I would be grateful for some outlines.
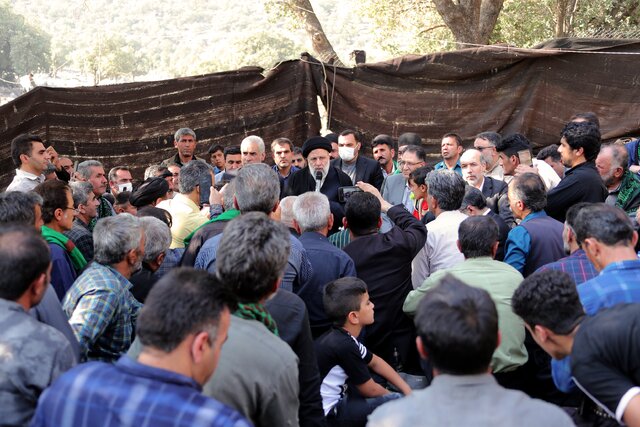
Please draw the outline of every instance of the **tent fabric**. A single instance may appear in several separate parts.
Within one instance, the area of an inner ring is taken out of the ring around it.
[[[640,119],[635,109],[640,98],[639,40],[556,39],[527,50],[504,46],[487,46],[421,56],[409,55],[384,62],[341,68],[319,62],[306,53],[301,59],[281,63],[263,77],[261,68],[250,67],[228,72],[162,81],[79,88],[37,88],[0,108],[0,188],[6,187],[14,174],[10,155],[10,140],[22,132],[35,133],[54,146],[58,152],[75,160],[92,158],[102,161],[106,169],[123,163],[134,167],[134,176],[141,177],[144,168],[174,154],[173,133],[182,126],[194,129],[200,142],[196,154],[203,155],[211,144],[233,145],[249,134],[261,135],[267,144],[276,137],[287,136],[299,147],[308,136],[318,135],[321,125],[316,101],[319,95],[328,112],[328,128],[338,132],[349,127],[362,131],[369,140],[379,133],[391,134],[394,138],[405,132],[418,132],[429,153],[438,153],[442,134],[456,131],[469,146],[477,133],[491,130],[505,135],[517,132],[524,133],[537,148],[558,142],[560,130],[574,113],[592,111],[600,116],[603,138],[612,139],[640,134]]]

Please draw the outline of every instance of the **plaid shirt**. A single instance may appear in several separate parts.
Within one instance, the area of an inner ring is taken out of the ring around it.
[[[551,270],[558,270],[566,273],[579,285],[597,276],[598,273],[592,263],[588,259],[584,250],[579,249],[570,255],[555,262],[541,266],[536,272]]]
[[[93,259],[94,250],[93,245],[93,237],[88,224],[86,224],[81,220],[76,217],[73,221],[73,225],[71,229],[62,233],[73,242],[83,255],[86,261],[89,262]]]
[[[133,296],[129,290],[132,285],[124,276],[111,267],[92,262],[73,284],[65,296],[63,303],[63,308],[80,346],[81,358],[91,360],[116,361],[122,354],[126,352],[131,344],[135,323],[139,310],[142,306]]]
[[[172,427],[193,426],[222,427],[250,427],[250,423],[235,410],[213,399],[201,394],[201,387],[192,379],[174,372],[141,364],[124,355],[114,365],[95,362],[83,364],[61,376],[41,397],[34,417],[31,423],[31,427],[58,426],[93,427],[97,425],[130,427],[137,426]]]

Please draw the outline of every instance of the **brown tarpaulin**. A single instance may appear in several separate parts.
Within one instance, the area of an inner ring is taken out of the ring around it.
[[[382,63],[364,64],[348,69],[317,65],[312,69],[330,115],[329,128],[338,131],[348,128],[356,128],[365,133],[369,140],[381,132],[397,138],[402,132],[415,132],[422,136],[430,152],[438,152],[442,135],[448,132],[457,132],[469,145],[477,133],[484,131],[496,131],[504,135],[519,132],[527,136],[536,147],[559,142],[559,132],[574,113],[589,111],[597,113],[601,121],[603,138],[608,139],[639,134],[640,118],[637,108],[640,97],[640,41],[617,40],[558,39],[527,50],[502,47],[483,47],[423,56],[406,56]],[[564,52],[557,49],[573,50],[580,53]]]
[[[68,155],[75,160],[96,159],[104,163],[106,169],[118,165],[128,165],[134,168],[134,176],[141,179],[143,169],[175,154],[173,146],[173,132],[182,127],[189,127],[195,130],[198,140],[197,155],[204,154],[212,143],[227,145],[238,144],[246,135],[257,134],[269,141],[285,135],[300,145],[309,136],[318,134],[320,127],[316,89],[311,79],[309,64],[297,60],[282,63],[265,77],[261,73],[261,69],[254,67],[228,72],[162,81],[79,88],[55,88],[39,87],[0,108],[0,188],[6,187],[12,179],[14,166],[10,158],[10,141],[19,134],[27,132],[39,135],[62,155]]]
[[[199,139],[198,154],[202,154],[211,143],[238,144],[245,135],[259,134],[268,142],[276,137],[287,136],[298,145],[321,128],[315,98],[320,94],[330,114],[329,128],[337,132],[349,127],[363,131],[369,139],[382,132],[396,136],[411,131],[421,135],[431,152],[438,152],[441,136],[447,132],[458,132],[469,144],[476,133],[489,130],[505,134],[520,132],[528,136],[536,147],[556,143],[563,124],[576,112],[593,111],[600,116],[604,139],[640,134],[640,119],[635,110],[640,94],[640,41],[558,39],[528,50],[500,47],[485,47],[421,56],[406,56],[382,63],[360,65],[353,68],[334,68],[303,54],[303,60],[283,62],[265,77],[255,68],[166,81],[68,89],[58,88],[38,88],[0,108],[0,189],[8,184],[14,173],[8,146],[12,138],[23,132],[36,133],[55,146],[60,153],[79,160],[93,158],[103,161],[107,168],[120,164],[134,166],[140,179],[141,169],[174,153],[172,132],[181,127],[193,127]]]

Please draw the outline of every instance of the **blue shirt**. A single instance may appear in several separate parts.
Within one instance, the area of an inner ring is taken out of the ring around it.
[[[523,226],[515,226],[508,234],[505,244],[505,253],[504,262],[512,266],[521,273],[523,273],[527,258],[528,257],[531,245],[531,238],[528,231]],[[538,212],[532,212],[523,219],[520,224],[526,223],[526,222],[539,217],[547,216],[543,210]]]
[[[448,169],[447,165],[446,165],[443,160],[434,166],[434,170],[447,169]],[[452,170],[462,176],[462,172],[461,167],[459,160],[456,163],[456,164]]]
[[[307,284],[311,280],[313,273],[313,269],[306,252],[304,248],[298,239],[291,235],[290,238],[291,247],[287,265],[281,282],[280,287],[290,291],[296,291]],[[207,240],[201,248],[195,260],[194,267],[199,269],[203,269],[215,274],[216,270],[217,249],[224,234],[221,233]]]
[[[597,276],[598,273],[593,265],[587,257],[583,249],[578,249],[572,254],[555,262],[543,265],[535,272],[540,272],[550,270],[557,270],[567,273],[574,281],[578,285],[579,285]]]
[[[593,317],[602,309],[625,303],[635,303],[640,302],[640,260],[628,260],[609,264],[601,271],[600,275],[578,286],[578,293],[586,314]],[[570,357],[559,360],[552,359],[552,374],[554,382],[561,391],[570,392],[576,388],[571,378]]]
[[[138,427],[143,426],[166,427],[191,426],[248,427],[252,425],[236,411],[217,401],[201,394],[201,387],[192,379],[177,373],[141,364],[126,356],[122,356],[115,364],[92,362],[80,365],[60,377],[40,398],[36,412],[31,424],[32,427],[49,426],[69,426],[80,427],[107,426]]]
[[[292,165],[289,172],[287,176],[282,176],[277,166],[278,165],[273,165],[272,168],[278,175],[279,179],[280,179],[282,188],[286,188],[288,183],[289,178],[293,175],[292,174],[300,170],[301,169],[297,167]],[[285,197],[282,194],[281,197]]]

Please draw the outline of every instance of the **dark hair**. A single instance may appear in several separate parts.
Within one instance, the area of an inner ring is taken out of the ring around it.
[[[423,166],[416,169],[410,173],[409,178],[411,180],[418,185],[426,185],[426,176],[434,169],[430,166]]]
[[[0,298],[13,301],[17,300],[29,287],[34,280],[41,274],[46,272],[50,263],[50,253],[48,245],[36,231],[32,222],[29,226],[18,224],[0,225]]]
[[[287,229],[282,223],[271,220],[264,212],[248,212],[230,221],[224,231],[217,250],[216,273],[219,279],[236,295],[240,302],[247,303],[254,303],[267,296],[272,292],[276,283],[283,273],[287,264],[291,243],[291,237]]]
[[[548,271],[537,272],[524,279],[512,296],[512,311],[520,317],[532,328],[536,325],[544,326],[557,334],[566,335],[572,331],[584,315],[584,310],[577,291],[575,283],[570,276],[560,270],[546,270]]]
[[[44,142],[41,138],[35,135],[29,134],[20,134],[11,141],[11,156],[15,167],[19,169],[21,167],[21,163],[20,156],[25,153],[28,157],[32,155],[33,142]]]
[[[323,293],[323,301],[325,313],[335,326],[343,326],[345,323],[350,312],[359,310],[361,305],[362,297],[367,291],[366,283],[357,277],[344,277],[328,283],[325,287]]]
[[[575,233],[576,220],[579,212],[585,207],[591,205],[591,203],[585,202],[579,202],[569,207],[566,213],[565,220],[568,226],[572,228]]]
[[[423,147],[415,145],[408,145],[405,149],[404,153],[414,153],[414,154],[419,161],[426,162],[426,152]]]
[[[386,145],[388,146],[390,150],[395,148],[395,145],[392,137],[388,135],[384,134],[380,134],[375,137],[374,138],[371,143],[372,148],[374,148],[379,145]]]
[[[290,139],[284,137],[280,137],[275,139],[274,139],[271,144],[271,148],[273,151],[273,147],[275,144],[282,145],[287,145],[291,151],[292,150],[294,146]]]
[[[601,136],[598,125],[588,122],[570,122],[566,124],[561,133],[561,137],[565,139],[568,145],[573,149],[583,148],[585,157],[587,161],[591,161],[596,158],[600,150],[601,142]]]
[[[633,238],[634,228],[628,216],[622,209],[602,203],[594,203],[583,207],[576,215],[574,228],[577,241],[581,246],[586,238],[594,238],[607,246],[630,245]]]
[[[570,120],[572,122],[578,119],[582,119],[600,128],[600,122],[598,116],[593,112],[584,112],[582,113],[578,113],[572,116]]]
[[[43,201],[39,194],[32,192],[26,192],[13,191],[0,193],[0,224],[17,223],[27,226],[35,226],[35,205],[42,205]]]
[[[555,162],[561,161],[561,156],[558,150],[558,144],[552,144],[540,150],[537,155],[535,159],[543,161],[550,156]]]
[[[302,149],[303,148],[298,147],[294,147],[292,151],[294,154],[295,155],[299,155],[297,154],[301,155],[303,154]]]
[[[486,372],[498,343],[498,314],[494,303],[487,291],[469,286],[450,275],[448,273],[435,288],[428,290],[419,304],[415,319],[417,331],[428,354],[428,357],[434,368],[443,373],[457,375],[465,375],[478,374]]]
[[[67,193],[71,194],[71,190],[68,184],[62,181],[52,180],[54,181],[46,181],[35,187],[33,191],[40,195],[43,199],[42,208],[42,219],[45,224],[50,223],[55,219],[55,211],[58,209],[64,209],[68,207]]]
[[[487,206],[485,197],[480,190],[472,186],[467,185],[465,189],[465,194],[461,206],[462,209],[466,209],[469,205],[479,209],[483,209]]]
[[[115,204],[118,205],[125,205],[129,203],[130,203],[131,192],[127,191],[123,191],[118,193],[115,197]]]
[[[136,217],[142,217],[149,216],[154,217],[164,222],[170,229],[172,225],[172,216],[167,210],[159,208],[149,205],[141,207],[139,209],[138,207]]]
[[[541,211],[546,207],[547,201],[547,196],[546,189],[542,180],[536,173],[526,173],[513,178],[511,185],[516,196],[519,200],[523,202],[525,206],[533,212],[537,212]]]
[[[460,209],[465,192],[465,182],[461,175],[455,172],[445,169],[430,171],[426,178],[427,186],[427,193],[436,199],[441,209],[445,211],[451,211]]]
[[[236,145],[232,146],[228,146],[224,148],[224,154],[225,160],[228,155],[239,155],[241,154],[241,150],[239,145]]]
[[[153,286],[146,299],[137,321],[137,328],[136,332],[142,344],[168,353],[174,350],[188,335],[215,328],[218,324],[222,312],[227,308],[235,310],[235,298],[216,277],[204,271],[191,268],[178,268],[171,271],[164,276]]]
[[[456,142],[457,146],[461,147],[463,146],[463,142],[461,137],[458,134],[449,132],[443,135],[442,139],[449,138],[454,138]]]
[[[421,146],[422,142],[422,138],[416,133],[411,132],[408,132],[401,134],[398,139],[398,146],[406,145]]]
[[[517,134],[510,135],[502,139],[503,140],[496,145],[496,152],[504,152],[506,156],[510,157],[514,155],[518,156],[518,151],[527,150],[531,151],[531,145],[528,139],[522,134],[516,133]]]
[[[458,239],[460,243],[462,253],[466,259],[487,256],[491,257],[493,245],[498,241],[499,236],[499,232],[497,224],[494,219],[488,216],[470,216],[460,223],[458,230]]]
[[[487,141],[492,145],[495,147],[502,141],[502,137],[499,133],[488,131],[487,132],[483,132],[476,135],[476,139],[482,139]]]
[[[208,149],[207,154],[212,154],[217,152],[220,151],[224,153],[224,149],[225,150],[223,146],[219,144],[214,144]]]
[[[372,194],[364,192],[353,192],[345,204],[345,216],[347,220],[349,230],[356,236],[364,235],[373,233],[377,231],[381,210],[381,202]]]
[[[363,147],[366,143],[366,142],[362,133],[358,131],[351,129],[346,129],[339,134],[339,136],[342,136],[353,135],[355,140],[360,143]]]

